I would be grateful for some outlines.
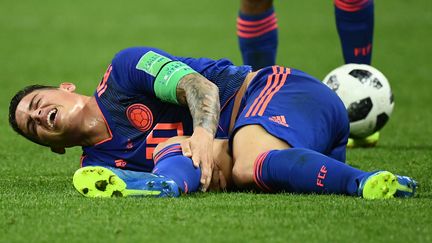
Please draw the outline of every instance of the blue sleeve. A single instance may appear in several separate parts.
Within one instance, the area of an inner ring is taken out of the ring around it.
[[[141,70],[136,68],[137,65],[142,56],[148,52],[151,51],[164,56],[172,60],[178,60],[178,58],[158,49],[154,48],[144,47],[131,47],[133,48],[128,48],[121,51],[116,54],[112,61],[112,70],[111,74],[114,79],[119,86],[129,93],[136,94],[149,94],[153,96],[155,95],[154,88],[154,83],[155,77]]]
[[[114,163],[106,162],[95,159],[83,154],[81,157],[80,162],[80,167],[93,166],[105,166],[103,167],[111,166],[115,166],[115,164]],[[107,161],[109,161],[108,159]]]

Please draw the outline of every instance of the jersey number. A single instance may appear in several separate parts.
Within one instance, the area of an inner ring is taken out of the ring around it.
[[[183,126],[181,122],[177,122],[179,123],[160,123],[156,124],[156,125],[147,137],[146,140],[147,147],[146,148],[146,159],[147,159],[151,160],[155,149],[158,144],[164,142],[170,138],[176,136],[183,136]],[[162,135],[157,135],[155,134],[164,134]]]

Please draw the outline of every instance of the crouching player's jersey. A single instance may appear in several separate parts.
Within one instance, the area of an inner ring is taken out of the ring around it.
[[[81,160],[81,166],[96,165],[109,166],[138,171],[151,171],[154,165],[152,159],[153,151],[157,145],[171,137],[192,135],[193,129],[193,122],[188,108],[176,104],[175,89],[168,87],[174,82],[191,73],[197,72],[218,86],[221,109],[225,111],[221,115],[216,137],[227,137],[234,94],[239,88],[247,75],[252,69],[248,66],[235,66],[227,59],[215,60],[204,58],[192,58],[176,57],[157,49],[142,47],[124,49],[116,55],[109,66],[94,95],[110,132],[110,137],[92,146],[83,147],[83,154]]]

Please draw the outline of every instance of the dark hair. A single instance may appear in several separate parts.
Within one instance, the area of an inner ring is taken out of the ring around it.
[[[18,127],[16,119],[16,110],[18,105],[23,98],[27,95],[36,90],[45,89],[55,89],[57,88],[53,86],[37,85],[29,85],[20,90],[15,94],[11,100],[9,108],[9,123],[13,130],[19,134],[36,143],[41,145],[46,146],[35,139],[28,136],[24,134],[22,130]]]

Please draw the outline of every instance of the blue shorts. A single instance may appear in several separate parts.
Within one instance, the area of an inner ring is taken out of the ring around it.
[[[230,140],[232,140],[235,134],[241,127],[254,124],[260,125],[270,134],[288,143],[291,147],[306,148],[319,152],[345,163],[346,145],[349,133],[349,121],[347,112],[342,102],[334,92],[318,80],[301,71],[277,66],[262,68],[249,85],[241,102],[240,109]]]

